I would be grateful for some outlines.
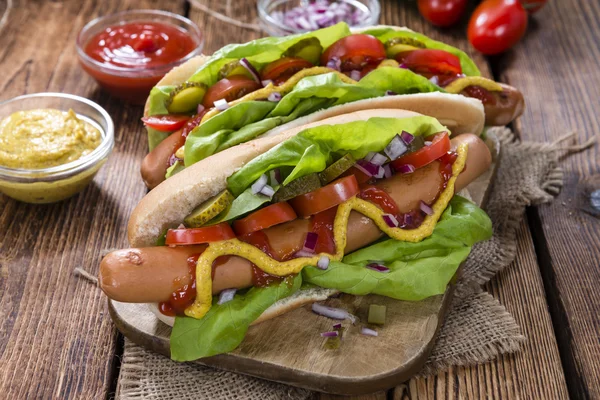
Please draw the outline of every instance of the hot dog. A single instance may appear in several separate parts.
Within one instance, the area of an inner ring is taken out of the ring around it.
[[[393,27],[377,27],[351,32],[344,23],[332,27],[283,40],[279,38],[263,38],[248,44],[230,45],[211,56],[193,59],[165,76],[151,93],[146,105],[145,115],[178,118],[184,113],[192,118],[199,112],[207,113],[198,123],[183,147],[170,150],[176,139],[169,140],[169,145],[157,146],[160,136],[156,131],[164,128],[146,119],[152,151],[142,165],[141,173],[149,188],[153,188],[164,179],[202,159],[237,144],[278,131],[284,131],[303,124],[297,120],[323,109],[368,99],[382,98],[391,103],[398,96],[411,96],[415,93],[446,92],[458,94],[483,102],[486,125],[503,125],[512,121],[524,111],[523,96],[517,89],[479,77],[479,71],[471,59],[462,51],[440,43],[405,28]],[[426,113],[421,103],[428,103],[417,96],[410,101],[413,111]],[[177,153],[175,167],[167,171],[165,166]],[[256,56],[263,48],[268,50],[268,55]],[[389,82],[389,87],[381,87],[380,82]],[[207,122],[218,115],[218,121]],[[275,42],[278,50],[272,48]]]

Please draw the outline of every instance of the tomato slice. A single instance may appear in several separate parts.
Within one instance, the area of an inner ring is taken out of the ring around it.
[[[386,58],[386,52],[383,43],[373,36],[365,34],[353,34],[340,39],[331,45],[321,56],[321,65],[325,66],[331,59],[336,58],[341,61],[341,71],[362,70],[368,64],[375,64]]]
[[[339,179],[331,183],[314,191],[298,196],[289,201],[292,206],[301,217],[307,217],[329,209],[338,205],[359,193],[359,187],[355,175],[351,175]]]
[[[185,145],[186,139],[190,132],[200,124],[204,116],[209,110],[205,108],[203,111],[195,115],[188,120],[180,132],[174,132],[173,135],[179,135],[177,142],[173,147],[172,153],[167,162],[169,168],[179,159],[175,155],[177,151],[180,148]]]
[[[443,50],[433,49],[419,49],[411,51],[399,53],[396,57],[396,61],[403,64],[412,71],[418,73],[429,73],[435,75],[454,74],[454,75],[463,73],[459,58],[453,54]]]
[[[151,116],[143,117],[142,120],[146,126],[157,130],[163,132],[170,132],[178,130],[184,126],[190,118],[188,115],[155,115]]]
[[[313,67],[313,64],[306,60],[298,57],[284,57],[268,64],[263,70],[261,74],[261,80],[271,80],[276,86],[284,82],[300,70]]]
[[[403,156],[391,162],[392,167],[396,170],[407,164],[412,165],[415,169],[427,165],[445,155],[450,149],[450,140],[447,132],[440,132],[429,138],[432,142],[430,146],[425,146],[418,150]]]
[[[257,82],[253,79],[243,75],[233,75],[217,82],[208,89],[203,99],[203,106],[206,108],[210,108],[214,107],[214,102],[218,100],[224,99],[229,102],[240,98],[249,93],[261,88],[261,84]]]
[[[235,230],[238,235],[244,235],[276,225],[296,219],[297,215],[292,208],[287,202],[280,202],[266,207],[257,211],[242,219],[235,221],[233,224]]]
[[[197,228],[186,228],[168,229],[165,243],[168,245],[187,245],[207,243],[221,241],[231,239],[235,237],[235,234],[229,225],[225,222],[212,226]]]
[[[316,214],[312,218],[311,224],[312,226],[312,231],[318,235],[315,253],[322,253],[335,254],[335,242],[333,234],[333,227],[335,218],[337,211],[337,207],[332,207],[332,208]]]

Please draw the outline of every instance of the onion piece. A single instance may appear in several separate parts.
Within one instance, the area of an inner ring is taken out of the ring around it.
[[[385,174],[385,171],[383,167],[381,166],[380,165],[378,171],[376,175],[374,175],[375,178],[380,179],[384,178]]]
[[[322,337],[337,337],[339,336],[339,332],[337,331],[331,331],[327,332],[323,332],[319,335]]]
[[[365,160],[370,162],[377,153],[372,151],[370,152],[366,155],[364,159],[365,159]]]
[[[439,85],[439,80],[438,76],[433,76],[429,79],[430,81],[430,82],[436,85]]]
[[[273,81],[271,80],[262,80],[261,83],[263,87],[265,87],[269,85],[269,84],[273,84]]]
[[[339,71],[341,70],[341,61],[340,59],[336,57],[333,57],[327,62],[326,67],[332,69]]]
[[[386,266],[382,264],[376,263],[371,263],[367,265],[366,264],[366,268],[382,273],[389,273],[390,271],[390,269]]]
[[[403,63],[399,65],[399,68],[405,69],[409,69],[407,65],[404,63]]]
[[[341,323],[337,323],[333,325],[333,329],[340,329],[342,328],[342,324]]]
[[[408,149],[406,145],[403,141],[400,135],[396,134],[394,137],[385,148],[384,151],[391,161],[398,159],[402,155],[407,152]]]
[[[379,153],[375,153],[369,162],[370,162],[373,164],[380,166],[387,162],[389,160],[385,156]]]
[[[374,330],[369,328],[363,327],[361,330],[361,334],[369,336],[374,336],[374,337],[378,336],[378,332]]]
[[[260,75],[253,65],[245,58],[241,58],[239,62],[252,76],[256,82],[261,83]]]
[[[348,0],[335,1],[317,0],[293,8],[285,12],[277,11],[272,12],[271,16],[283,25],[297,31],[304,30],[314,30],[330,26],[342,21],[346,22],[351,26],[357,26],[362,24],[369,15],[369,11],[357,7]]]
[[[433,141],[425,141],[424,144],[426,146],[431,146],[432,142]]]
[[[220,293],[219,298],[217,304],[221,305],[232,300],[233,300],[234,296],[236,293],[237,289],[225,289]]]
[[[226,99],[220,99],[214,102],[214,107],[220,111],[223,111],[229,108],[229,104]]]
[[[312,303],[312,311],[317,314],[333,319],[340,320],[349,319],[354,324],[356,321],[356,317],[344,309],[329,307],[316,303]]]
[[[318,234],[314,232],[307,232],[303,248],[302,250],[311,252],[315,253],[314,252],[316,248],[318,238]]]
[[[391,228],[395,228],[399,226],[399,223],[396,217],[392,214],[383,214],[382,217],[385,223]]]
[[[350,73],[350,78],[356,81],[359,81],[361,78],[360,74],[361,75],[360,71],[356,70],[352,70]]]
[[[202,113],[205,109],[205,108],[202,104],[198,104],[197,109],[197,114],[198,114]]]
[[[384,172],[384,176],[385,178],[389,178],[393,175],[392,173],[390,164],[387,164],[383,166]]]
[[[326,256],[321,256],[318,261],[317,264],[317,268],[318,268],[322,270],[326,270],[328,267],[330,263],[330,259]]]
[[[432,215],[433,213],[433,208],[421,200],[420,203],[420,208],[424,213],[428,215]]]
[[[252,194],[256,194],[260,192],[267,184],[268,177],[264,174],[259,177],[259,179],[252,184],[251,189]]]
[[[413,223],[413,218],[411,214],[405,214],[404,217],[403,226],[411,226]]]
[[[267,185],[266,185],[258,192],[270,198],[272,198],[275,193],[275,191],[271,186]]]
[[[397,93],[393,91],[389,90],[386,90],[385,95],[386,96],[390,96],[397,95]]]
[[[270,185],[272,186],[276,186],[280,184],[281,182],[281,174],[279,169],[278,168],[271,170],[269,173],[270,181]]]
[[[408,132],[403,130],[400,135],[401,138],[406,145],[407,145],[411,144],[414,139],[414,135],[413,135]]]
[[[272,102],[278,102],[282,99],[282,95],[278,92],[273,92],[269,94],[267,99]]]
[[[406,173],[411,173],[415,171],[415,167],[413,165],[409,164],[405,164],[397,167],[394,167],[396,171],[396,172],[405,174]]]
[[[313,257],[315,256],[314,252],[303,250],[298,250],[294,255],[295,258],[304,257]]]
[[[379,166],[372,163],[363,159],[364,160],[358,160],[355,165],[357,168],[364,172],[369,176],[373,176],[379,173]]]

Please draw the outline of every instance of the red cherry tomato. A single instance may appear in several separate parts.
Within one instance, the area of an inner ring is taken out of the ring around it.
[[[271,80],[276,86],[284,82],[300,70],[313,67],[313,64],[306,60],[296,57],[285,57],[270,63],[264,68],[261,74],[261,80]]]
[[[477,7],[471,17],[468,27],[468,38],[473,47],[479,51],[487,55],[497,54],[506,51],[517,43],[525,33],[527,28],[528,18],[527,13],[521,4],[519,0],[485,0]]]
[[[268,206],[255,212],[244,218],[236,221],[233,224],[235,231],[240,235],[244,235],[264,229],[286,222],[296,219],[297,215],[292,208],[287,202],[280,202]]]
[[[453,54],[443,50],[431,49],[420,49],[411,51],[399,53],[396,57],[397,61],[404,64],[407,68],[414,72],[421,74],[444,75],[457,75],[462,73],[462,69],[459,58]]]
[[[327,185],[316,190],[296,197],[290,200],[290,203],[301,217],[307,217],[329,209],[338,205],[359,193],[359,187],[356,179],[353,174],[339,179]]]
[[[428,146],[425,146],[416,151],[403,156],[391,162],[392,167],[396,170],[400,169],[404,165],[411,165],[416,169],[427,165],[445,155],[450,149],[450,140],[447,132],[441,132],[436,134],[430,139],[432,143]]]
[[[369,64],[375,64],[386,58],[386,52],[383,44],[378,39],[373,36],[365,34],[353,34],[340,39],[331,45],[321,56],[321,65],[325,66],[334,57],[341,61],[341,71],[361,70]]]
[[[261,88],[261,85],[253,79],[242,75],[234,75],[220,80],[208,89],[203,99],[203,106],[206,108],[210,108],[214,107],[214,102],[221,99],[224,99],[228,101],[232,101],[242,97],[247,94]]]
[[[170,132],[178,130],[186,124],[191,117],[187,115],[155,115],[151,116],[143,117],[142,120],[146,126],[157,130],[163,132]]]
[[[529,14],[533,14],[540,10],[545,4],[546,4],[547,0],[521,0],[521,3],[523,7]]]
[[[434,25],[444,27],[450,26],[456,23],[460,18],[464,12],[468,0],[418,0],[418,9],[422,16]]]
[[[165,243],[168,245],[187,245],[207,243],[231,239],[235,237],[235,235],[229,224],[225,222],[212,226],[197,228],[189,228],[168,229]]]

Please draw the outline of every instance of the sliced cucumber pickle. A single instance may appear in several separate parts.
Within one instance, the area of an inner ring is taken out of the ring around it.
[[[388,67],[398,68],[399,67],[399,63],[396,60],[392,59],[385,59],[378,64],[377,68]]]
[[[411,142],[407,147],[407,151],[406,154],[411,153],[420,149],[425,146],[425,139],[421,136],[415,136]]]
[[[195,110],[202,101],[208,87],[205,84],[197,82],[187,82],[180,85],[170,93],[169,99],[167,101],[167,110],[171,113],[187,113]]]
[[[291,181],[288,185],[281,187],[275,194],[273,198],[273,202],[277,202],[286,201],[303,194],[305,194],[320,188],[321,186],[320,180],[318,174],[313,173]]]
[[[239,60],[235,60],[226,64],[219,70],[218,77],[219,80],[235,75],[243,75],[252,78],[252,76],[246,68],[240,64]]]
[[[326,185],[327,183],[331,182],[341,175],[355,164],[355,160],[351,154],[346,154],[341,158],[328,167],[323,171],[318,174],[320,181],[322,185]]]
[[[380,305],[372,304],[369,306],[368,319],[368,323],[370,324],[385,325],[386,309],[386,305]]]
[[[420,48],[422,49],[426,48],[426,45],[418,40],[406,37],[399,37],[388,40],[385,45],[387,56],[389,58],[395,58],[396,55],[402,52],[410,51],[415,50]]]
[[[298,57],[308,61],[314,65],[318,65],[321,55],[323,51],[323,48],[319,40],[315,37],[312,37],[301,40],[287,49],[283,55],[283,57]]]
[[[207,200],[194,209],[184,220],[185,225],[192,228],[199,227],[204,225],[230,206],[234,199],[233,195],[227,190],[225,190]]]

